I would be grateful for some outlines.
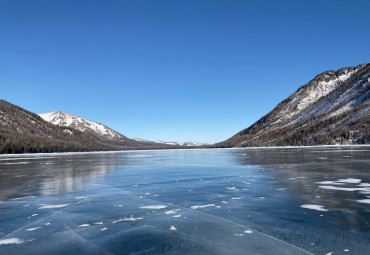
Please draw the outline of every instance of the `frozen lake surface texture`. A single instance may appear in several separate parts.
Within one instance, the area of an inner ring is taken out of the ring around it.
[[[221,149],[90,153],[43,154],[33,155],[0,155],[0,254],[227,254],[370,254],[370,147],[312,147],[306,148]]]

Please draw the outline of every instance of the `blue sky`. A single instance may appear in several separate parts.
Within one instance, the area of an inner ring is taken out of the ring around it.
[[[76,0],[71,1],[43,0],[0,0],[0,76],[1,98],[37,113],[61,110],[105,124],[131,138],[137,137],[150,140],[216,142],[226,139],[254,122],[320,72],[369,62],[370,53],[369,40],[370,1],[306,0],[237,1],[175,0],[148,1]]]

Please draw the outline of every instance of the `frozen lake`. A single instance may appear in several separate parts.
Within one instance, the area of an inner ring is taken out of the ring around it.
[[[0,156],[0,254],[210,254],[369,254],[370,244],[370,147],[314,147],[308,148],[222,149],[196,150],[148,151],[101,153],[72,153],[64,154],[8,155]]]

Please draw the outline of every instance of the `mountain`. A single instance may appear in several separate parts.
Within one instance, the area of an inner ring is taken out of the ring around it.
[[[142,146],[146,145],[159,146],[170,146],[183,147],[181,146],[190,147],[196,147],[203,146],[204,144],[192,142],[181,143],[173,142],[153,141],[149,141],[137,138],[133,139],[130,139],[114,130],[104,125],[72,114],[59,111],[44,113],[38,115],[46,121],[55,125],[64,127],[68,127],[73,128],[85,133],[89,133],[109,142],[119,143],[122,142],[129,142],[133,143],[137,142],[137,144]]]
[[[61,112],[55,112],[38,115],[8,102],[4,100],[0,100],[0,153],[53,152],[82,151],[126,150],[143,149],[168,149],[179,148],[179,146],[149,142],[138,141],[128,138],[104,125],[69,114]]]
[[[37,114],[46,121],[55,125],[65,127],[70,127],[78,130],[82,132],[89,133],[96,136],[100,137],[105,140],[116,141],[125,141],[129,140],[128,138],[106,126],[102,124],[92,121],[67,113],[59,111],[55,111],[57,112],[52,112],[40,114]]]
[[[301,145],[342,144],[342,143],[355,144],[370,143],[370,64],[364,64],[354,67],[343,68],[336,71],[327,71],[320,74],[306,84],[300,87],[296,92],[280,103],[270,112],[249,127],[241,131],[230,138],[220,143],[213,145],[219,147],[275,146]]]
[[[142,147],[159,148],[177,148],[185,146],[201,146],[194,143],[184,143],[184,144],[172,142],[154,142],[141,139],[138,138],[134,139],[130,139],[116,131],[104,125],[72,114],[59,111],[44,113],[38,115],[46,121],[55,125],[63,127],[70,127],[85,133],[88,133],[99,138],[100,139],[112,144],[119,145],[126,145]]]
[[[123,149],[123,146],[117,146],[106,142],[90,134],[84,133],[69,127],[62,127],[56,126],[45,121],[37,115],[20,107],[3,100],[0,100],[0,153],[13,153],[36,152],[51,152],[74,151],[116,150]]]

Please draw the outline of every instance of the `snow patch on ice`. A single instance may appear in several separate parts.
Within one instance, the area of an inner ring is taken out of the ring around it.
[[[349,183],[356,184],[361,182],[363,180],[359,179],[352,178],[349,178],[345,179],[340,179],[336,182],[345,183]]]
[[[38,208],[39,209],[48,209],[61,208],[71,205],[69,204],[60,204],[58,205],[44,205]]]
[[[178,213],[176,212],[180,210],[181,209],[177,209],[173,210],[170,210],[163,212],[168,215]]]
[[[27,231],[34,231],[41,228],[42,227],[34,227],[36,228],[31,228],[25,230]]]
[[[5,239],[0,239],[0,245],[15,244],[20,244],[24,242],[24,241],[18,238],[9,238]]]
[[[306,209],[308,209],[320,211],[329,211],[323,207],[325,206],[319,205],[309,204],[306,204],[299,206]]]
[[[127,217],[116,220],[111,223],[115,224],[121,222],[126,222],[133,221],[142,220],[143,218],[141,217],[135,218],[132,216],[128,218]]]
[[[89,227],[90,227],[90,224],[81,224],[83,225],[79,225],[78,228]]]
[[[331,190],[335,190],[348,191],[362,191],[369,192],[370,190],[370,188],[345,188],[341,187],[329,186],[319,186],[319,188]]]
[[[361,183],[357,186],[364,187],[370,187],[370,183]]]
[[[214,204],[207,204],[205,205],[199,205],[191,206],[191,209],[196,209],[200,208],[213,207],[216,205]]]
[[[361,199],[359,200],[355,200],[360,203],[370,204],[370,199]]]
[[[239,190],[235,187],[226,187],[226,189],[234,191],[235,191]]]
[[[154,210],[167,208],[167,206],[165,205],[152,205],[148,206],[141,206],[140,209],[154,209]]]

